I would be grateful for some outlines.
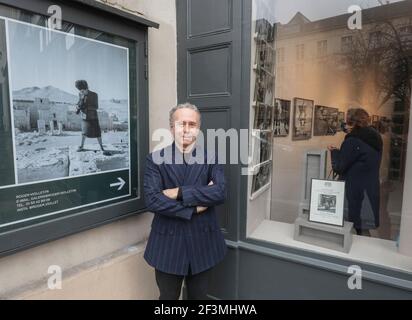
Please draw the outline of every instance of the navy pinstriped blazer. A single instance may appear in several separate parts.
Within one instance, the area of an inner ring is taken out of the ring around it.
[[[187,165],[183,161],[183,155],[174,144],[148,155],[146,159],[146,167],[144,179],[144,192],[146,205],[149,211],[155,213],[149,238],[144,257],[148,264],[163,272],[179,275],[187,275],[189,266],[192,274],[197,274],[214,266],[222,260],[227,252],[227,247],[216,217],[215,206],[223,203],[226,198],[225,178],[222,166],[216,162],[214,156],[208,156],[205,150],[199,146],[195,146]],[[182,187],[182,200],[180,201],[170,199],[161,193],[165,189],[171,189],[177,187]],[[195,213],[196,206],[209,207],[206,211],[200,214]],[[214,185],[208,187],[209,181],[213,181]],[[159,164],[159,159],[164,159],[164,163]]]

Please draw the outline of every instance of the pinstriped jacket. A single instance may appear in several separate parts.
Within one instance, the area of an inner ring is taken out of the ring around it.
[[[144,255],[145,260],[156,269],[167,273],[179,275],[188,275],[189,264],[193,275],[213,267],[223,259],[227,252],[227,247],[216,217],[215,206],[223,203],[226,198],[225,178],[222,166],[218,164],[213,155],[209,157],[205,150],[199,146],[195,146],[187,165],[183,161],[183,155],[174,144],[148,155],[146,159],[146,166],[144,180],[144,192],[146,207],[155,214],[147,246]],[[178,188],[182,188],[182,197],[181,201],[170,199],[161,193],[165,189]],[[206,211],[200,214],[196,214],[196,206],[209,207]],[[208,186],[211,180],[215,184]]]

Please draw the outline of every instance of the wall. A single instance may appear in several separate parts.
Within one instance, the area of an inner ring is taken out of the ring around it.
[[[138,215],[117,222],[70,236],[0,259],[0,298],[7,299],[158,299],[158,293],[153,270],[143,259],[143,254],[150,228],[152,213]],[[143,16],[160,24],[160,30],[149,29],[149,84],[150,134],[158,127],[167,127],[168,110],[177,102],[176,87],[176,12],[174,0],[152,1],[148,0],[138,1],[111,1],[102,1],[118,8],[137,14],[139,11]],[[62,266],[63,274],[62,290],[47,290],[48,269],[50,265]]]

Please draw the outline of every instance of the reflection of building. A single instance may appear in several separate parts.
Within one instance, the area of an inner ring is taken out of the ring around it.
[[[361,105],[372,115],[382,116],[394,120],[395,129],[392,133],[391,141],[385,145],[393,150],[384,164],[384,176],[394,180],[401,179],[404,173],[406,157],[406,144],[408,116],[407,112],[409,97],[404,88],[409,86],[407,76],[402,71],[405,58],[401,52],[408,53],[412,52],[412,24],[411,19],[412,1],[402,1],[362,10],[362,30],[349,30],[348,25],[349,13],[312,22],[299,11],[287,24],[275,23],[276,35],[275,39],[276,53],[276,82],[275,87],[276,97],[289,100],[297,96],[313,99],[316,103],[346,111],[351,105]]]
[[[276,90],[277,96],[286,97],[293,95],[311,95],[327,104],[341,105],[352,102],[353,96],[352,88],[344,76],[340,77],[337,72],[342,71],[345,56],[355,57],[355,48],[361,45],[360,41],[368,47],[370,51],[381,50],[389,41],[395,41],[396,35],[390,40],[387,36],[389,26],[385,26],[386,21],[390,21],[397,31],[404,46],[410,45],[412,36],[412,25],[410,21],[410,13],[412,9],[412,4],[409,0],[363,10],[363,29],[359,31],[350,30],[347,25],[350,15],[346,14],[315,21],[311,21],[299,12],[286,24],[276,24],[277,75]],[[356,100],[363,105],[373,104],[373,91],[381,89],[368,82],[364,88],[364,92],[360,92]],[[389,105],[393,109],[393,100]]]

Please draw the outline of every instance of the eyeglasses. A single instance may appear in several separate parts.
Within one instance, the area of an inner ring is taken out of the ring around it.
[[[194,129],[198,127],[198,124],[195,122],[188,122],[182,121],[178,121],[174,123],[174,126],[178,128],[183,128],[187,126],[191,129]]]

